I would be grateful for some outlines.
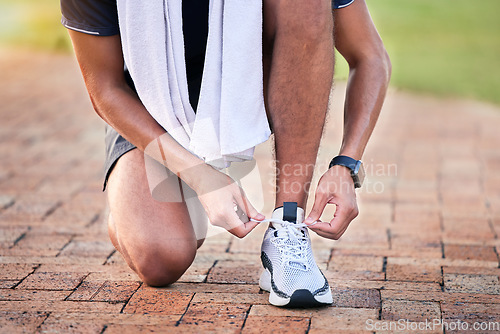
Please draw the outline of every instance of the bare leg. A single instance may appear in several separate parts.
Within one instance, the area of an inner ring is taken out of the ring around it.
[[[305,206],[324,124],[333,77],[334,52],[333,45],[333,21],[330,0],[287,1],[279,0],[264,0],[264,45],[265,93],[267,107],[275,137],[277,172],[276,207],[281,206],[284,201],[295,201],[301,208]]]
[[[194,259],[197,247],[203,242],[197,240],[185,202],[172,202],[168,203],[156,201],[151,195],[146,176],[143,153],[136,149],[127,153],[119,159],[110,176],[108,184],[108,199],[110,207],[110,213],[108,228],[111,240],[116,249],[121,253],[127,263],[139,276],[146,283],[153,286],[163,286],[175,282],[189,267]],[[177,188],[170,191],[178,191]]]

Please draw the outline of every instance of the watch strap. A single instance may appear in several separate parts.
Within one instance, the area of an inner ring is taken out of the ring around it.
[[[353,174],[355,170],[358,160],[352,158],[347,156],[340,155],[335,157],[330,161],[329,168],[330,168],[336,165],[340,165],[346,167],[350,169]]]

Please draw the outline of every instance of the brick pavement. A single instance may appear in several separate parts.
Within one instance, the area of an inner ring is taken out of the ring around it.
[[[332,307],[309,310],[282,310],[267,304],[267,295],[258,288],[259,249],[263,226],[242,241],[225,234],[215,235],[206,241],[192,267],[177,284],[160,289],[144,286],[114,250],[107,238],[105,197],[101,190],[103,124],[92,111],[74,60],[70,56],[4,51],[0,53],[0,332],[76,333],[209,332],[248,333],[337,333],[382,332],[367,327],[367,320],[388,322],[403,319],[413,322],[441,319],[451,322],[500,321],[499,249],[500,217],[500,108],[478,102],[435,98],[391,91],[364,160],[369,174],[369,181],[359,195],[361,214],[339,242],[314,237],[315,255],[331,284],[335,302]],[[270,152],[268,142],[257,149],[262,184],[249,182],[247,192],[268,216],[272,208]],[[326,161],[336,153],[340,137],[341,106],[343,85],[339,84],[333,99],[332,110],[319,161]]]

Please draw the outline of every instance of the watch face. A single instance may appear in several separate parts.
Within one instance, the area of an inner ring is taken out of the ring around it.
[[[365,171],[363,165],[361,161],[358,161],[354,172],[354,176],[355,186],[356,188],[360,188],[362,185],[364,181],[365,177]]]

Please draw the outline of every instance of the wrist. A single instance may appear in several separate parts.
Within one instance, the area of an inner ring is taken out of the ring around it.
[[[352,158],[356,160],[361,160],[362,155],[362,151],[350,148],[342,148],[339,152],[339,154],[338,155],[351,157]]]
[[[196,191],[202,187],[203,182],[207,180],[211,176],[209,175],[215,171],[215,169],[209,165],[205,163],[201,163],[194,166],[188,168],[179,172],[178,177],[194,190]]]
[[[344,167],[344,174],[346,168],[349,172],[351,177],[355,188],[359,188],[361,187],[365,177],[365,173],[363,165],[361,160],[357,160],[349,156],[341,155],[334,157],[331,161],[329,165],[329,170],[336,166]]]

